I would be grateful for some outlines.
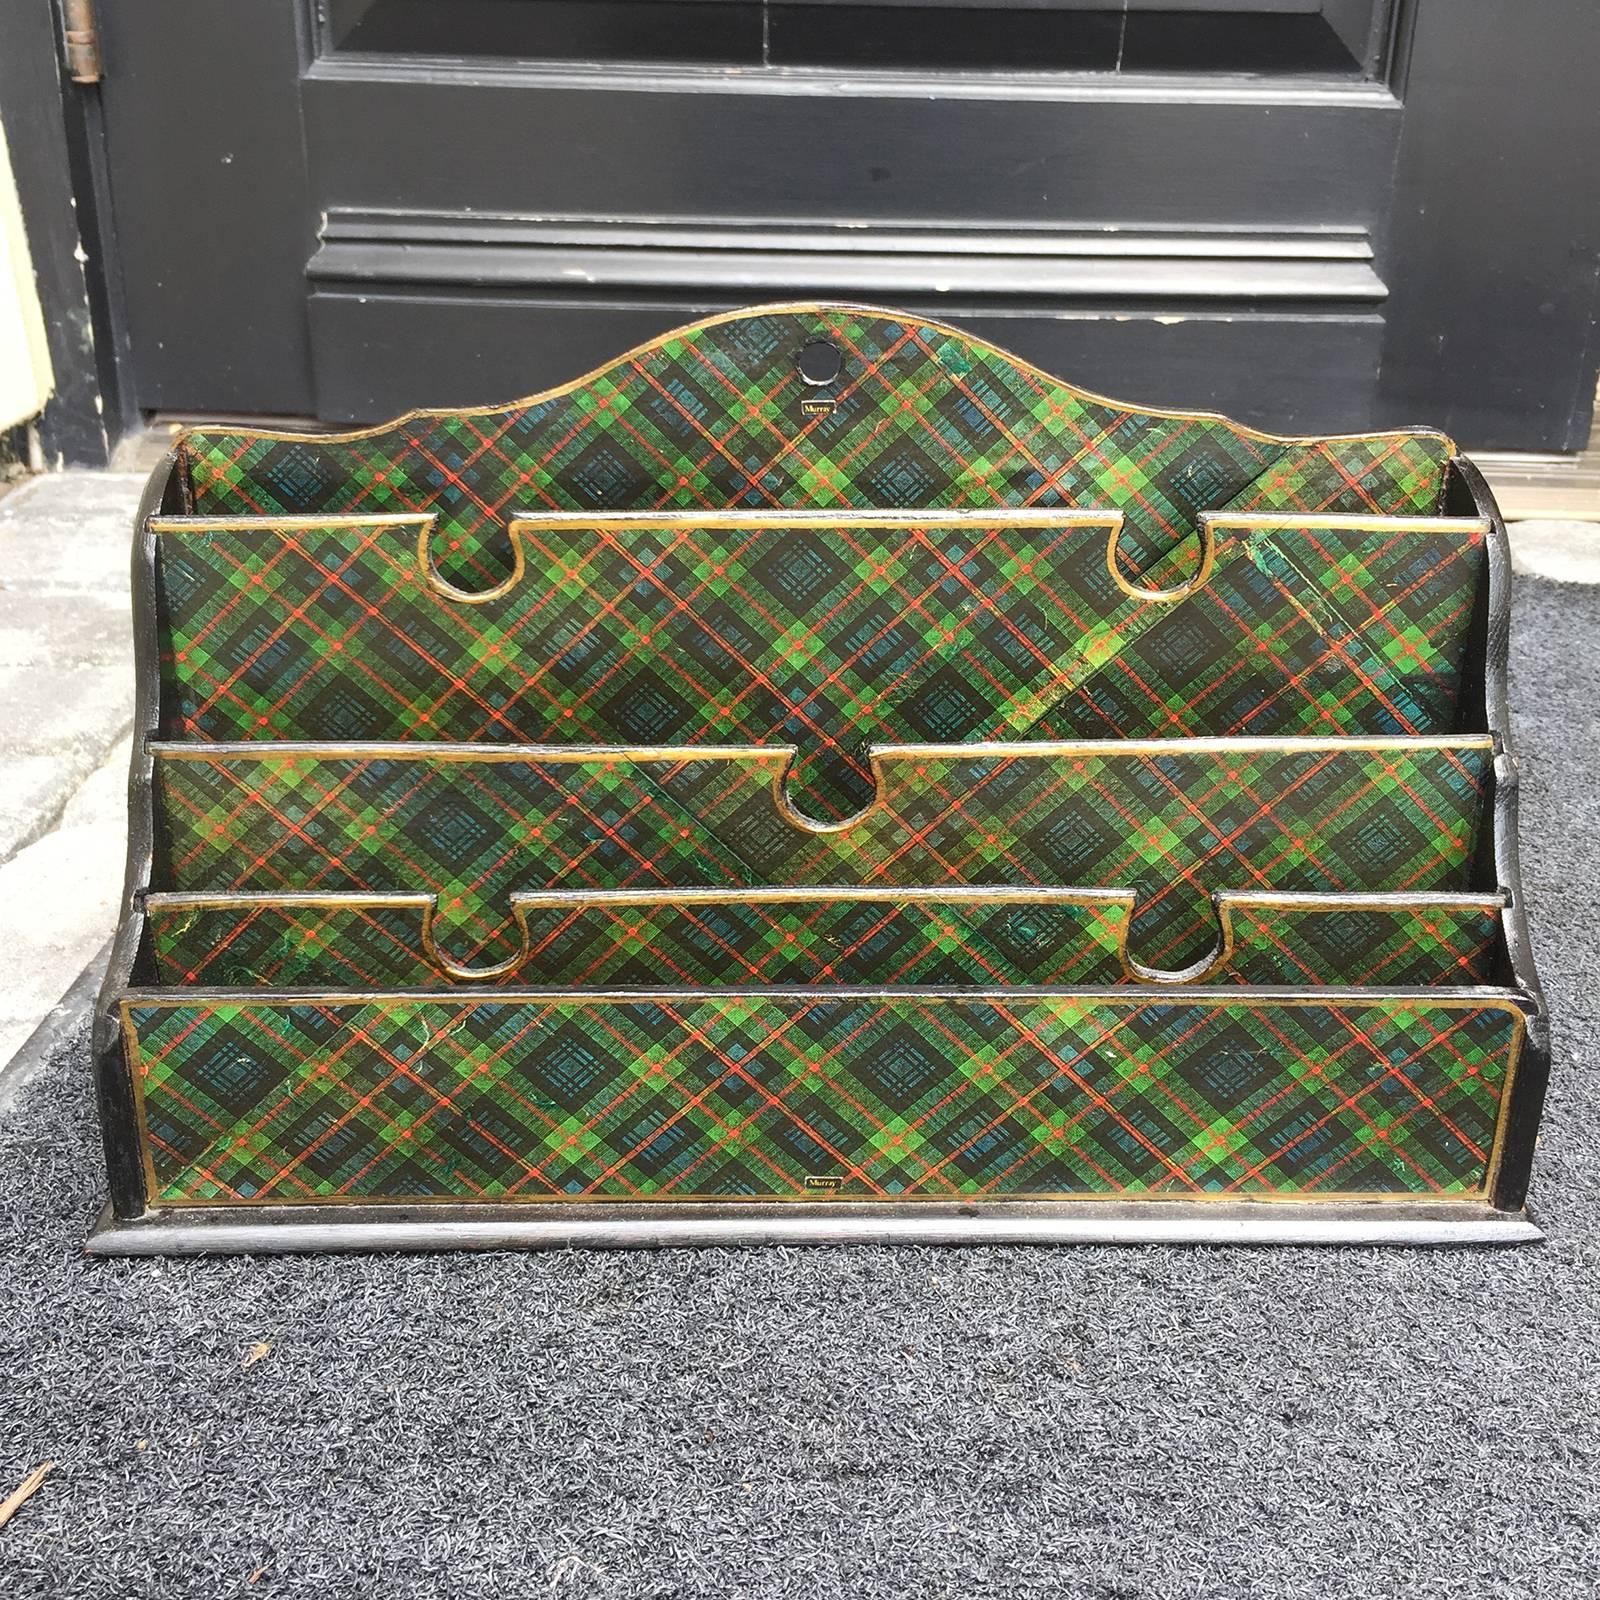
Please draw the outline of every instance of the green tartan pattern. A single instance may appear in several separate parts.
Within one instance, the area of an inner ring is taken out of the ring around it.
[[[731,900],[525,907],[525,957],[485,982],[524,987],[614,987],[760,985],[1105,986],[1131,979],[1123,961],[1132,895],[1121,901],[923,899],[891,903],[861,899]],[[158,983],[182,985],[370,989],[446,987],[458,982],[433,956],[423,907],[370,904],[355,898],[344,904],[275,901],[229,906],[150,904],[147,912]],[[1490,907],[1271,907],[1235,904],[1230,908],[1231,948],[1226,964],[1205,974],[1206,981],[1262,985],[1437,987],[1492,984],[1499,945],[1499,911]]]
[[[440,592],[424,569],[415,525],[175,529],[161,534],[158,576],[171,647],[162,652],[177,737],[204,739],[529,741],[589,744],[795,744],[801,753],[792,782],[802,807],[823,819],[850,815],[870,798],[863,748],[872,741],[1101,738],[1172,734],[1431,734],[1459,728],[1460,665],[1484,562],[1482,525],[1464,522],[1354,530],[1294,521],[1249,530],[1219,526],[1209,579],[1183,600],[1153,601],[1124,591],[1106,567],[1111,523],[1022,529],[999,521],[980,528],[513,526],[527,564],[510,593],[468,604]]]
[[[773,902],[725,899],[707,903],[523,908],[527,956],[498,982],[569,987],[750,984],[923,985],[931,986],[1108,984],[1122,981],[1120,955],[1128,914],[1127,904],[953,900],[936,901],[826,900]],[[152,909],[150,921],[160,981],[232,987],[270,986],[421,987],[451,981],[427,951],[423,909],[279,904],[243,909]]]
[[[1356,987],[1441,987],[1491,985],[1501,981],[1502,912],[1498,907],[1433,905],[1410,908],[1341,907],[1335,911],[1236,904],[1231,907],[1235,950],[1226,976],[1233,982],[1264,985],[1341,984]]]
[[[1059,1196],[1462,1196],[1482,1193],[1521,1018],[1501,1004],[1344,1000],[1308,1003],[1179,997],[1130,1003],[1092,996],[805,995],[788,992],[715,996],[307,1001],[235,998],[127,1004],[155,1204],[322,1201],[797,1200],[809,1194],[862,1199],[980,1200]]]
[[[248,752],[157,747],[158,886],[179,892],[372,891],[438,895],[442,946],[458,961],[492,965],[518,949],[509,898],[519,889],[851,885],[1130,888],[1138,892],[1132,954],[1145,965],[1181,969],[1203,958],[1216,940],[1210,894],[1227,888],[1317,892],[1466,890],[1492,763],[1486,739],[1437,746],[1393,745],[1077,747],[1061,754],[950,749],[879,753],[881,800],[843,830],[818,832],[795,824],[774,803],[787,755],[780,749],[680,758],[594,754],[564,761],[523,752],[457,757],[419,745],[363,755],[311,754],[264,745]]]
[[[439,566],[452,581],[479,582],[505,564],[505,524],[518,512],[749,508],[1083,506],[1123,511],[1129,522],[1123,553],[1131,571],[1148,571],[1197,527],[1200,511],[1433,513],[1439,505],[1450,442],[1426,432],[1304,442],[1269,440],[1218,418],[1161,415],[1086,394],[938,323],[847,308],[760,311],[679,329],[561,392],[495,409],[417,416],[351,439],[274,439],[250,432],[205,427],[186,432],[178,447],[200,515],[436,513],[443,532]],[[845,364],[826,415],[807,415],[801,404],[816,396],[795,370],[799,350],[818,337],[835,343]]]

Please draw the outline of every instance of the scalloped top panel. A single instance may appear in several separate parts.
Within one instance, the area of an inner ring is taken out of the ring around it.
[[[1089,395],[959,330],[905,315],[854,307],[760,307],[681,328],[558,390],[498,408],[417,414],[355,435],[293,436],[204,428],[185,433],[179,447],[197,513],[208,515],[433,512],[444,534],[441,570],[471,578],[509,559],[504,524],[515,514],[560,509],[1082,507],[1120,510],[1128,519],[1120,553],[1130,572],[1152,572],[1194,532],[1203,511],[1425,514],[1438,510],[1451,443],[1442,434],[1415,432],[1308,441],[1273,438],[1216,417],[1156,413]],[[832,384],[809,384],[797,368],[801,349],[819,339],[836,346],[843,363]]]

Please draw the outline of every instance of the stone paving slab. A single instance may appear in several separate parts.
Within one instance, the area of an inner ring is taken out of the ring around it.
[[[0,804],[0,862],[5,862],[55,824],[68,800],[131,726],[134,693],[128,599],[131,522],[143,480],[134,474],[67,473],[36,478],[0,497]]]
[[[115,925],[125,872],[127,779],[132,740],[123,739],[69,800],[56,825],[0,867],[0,948],[5,954],[5,982],[0,985],[0,1064],[10,1059],[105,943]]]
[[[5,953],[5,981],[0,986],[0,1063],[6,1062],[99,950],[115,921],[124,867],[126,780],[134,696],[128,586],[132,523],[143,480],[138,474],[69,473],[33,479],[0,496],[0,947]]]
[[[1573,521],[1525,521],[1511,525],[1508,531],[1512,548],[1513,566],[1518,573],[1566,583],[1591,584],[1600,583],[1600,523]]]

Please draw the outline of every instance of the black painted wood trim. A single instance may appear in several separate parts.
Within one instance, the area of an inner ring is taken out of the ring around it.
[[[336,210],[329,213],[306,274],[316,284],[465,285],[501,288],[620,289],[730,297],[734,303],[770,295],[820,294],[897,301],[913,296],[960,294],[1050,301],[1155,299],[1163,302],[1324,303],[1341,309],[1381,301],[1388,291],[1372,267],[1372,244],[1360,230],[1102,230],[1062,227],[984,229],[961,225],[847,226],[832,222],[755,224],[536,219]]]
[[[91,1041],[100,1124],[106,1159],[111,1210],[118,1217],[138,1216],[147,1203],[132,1074],[122,1032],[120,998],[130,984],[146,976],[144,895],[150,886],[154,851],[153,757],[148,745],[161,723],[161,678],[158,655],[158,597],[155,576],[155,541],[148,519],[155,514],[181,514],[189,509],[187,484],[175,452],[169,451],[149,478],[134,519],[131,556],[131,585],[135,680],[133,745],[128,784],[129,812],[127,857],[119,918],[92,1025]]]
[[[1473,678],[1463,683],[1463,692],[1478,695],[1497,746],[1489,844],[1493,858],[1480,869],[1479,881],[1494,882],[1508,897],[1502,923],[1510,970],[1507,980],[1532,1001],[1524,1043],[1513,1084],[1493,1194],[1496,1207],[1515,1212],[1524,1204],[1530,1183],[1535,1147],[1551,1069],[1550,1017],[1533,956],[1521,870],[1519,831],[1519,772],[1510,722],[1508,686],[1512,576],[1508,538],[1502,515],[1486,481],[1471,460],[1458,456],[1452,463],[1446,489],[1445,514],[1484,517],[1491,524],[1485,591],[1474,621]]]
[[[1458,1246],[1532,1243],[1544,1236],[1526,1215],[1508,1215],[1478,1203],[1188,1202],[1076,1200],[967,1206],[930,1203],[855,1206],[821,1203],[549,1206],[441,1205],[425,1209],[331,1204],[284,1208],[215,1207],[157,1211],[129,1221],[103,1214],[85,1248],[95,1256],[201,1255],[395,1250],[593,1248],[874,1244],[1249,1244]]]

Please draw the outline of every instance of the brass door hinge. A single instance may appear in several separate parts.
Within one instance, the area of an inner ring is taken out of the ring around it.
[[[103,73],[99,36],[95,17],[93,0],[62,0],[63,35],[67,68],[71,81],[82,84],[93,84],[101,81]]]

